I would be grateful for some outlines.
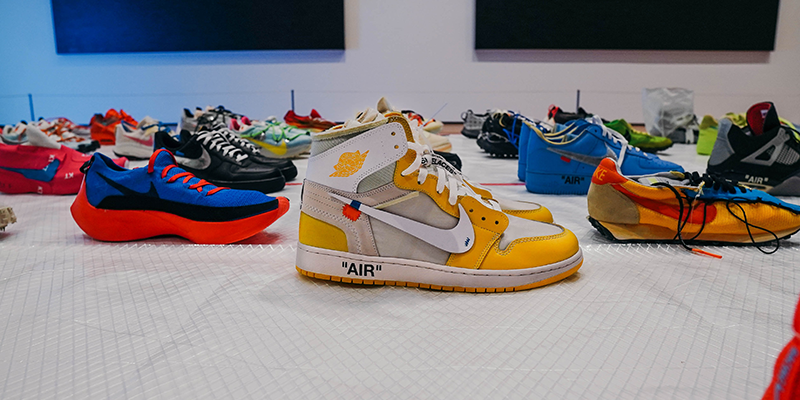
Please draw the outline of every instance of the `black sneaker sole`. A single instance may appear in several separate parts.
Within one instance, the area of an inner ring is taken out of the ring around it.
[[[480,132],[480,130],[472,130],[462,129],[461,132],[462,135],[471,139],[475,139],[479,136]]]
[[[679,244],[681,243],[678,239],[668,240],[654,240],[632,239],[618,239],[606,228],[598,221],[591,217],[587,217],[593,227],[598,230],[601,235],[607,239],[617,243],[625,243],[638,244],[645,243],[668,244]],[[724,242],[718,241],[711,241],[689,240],[684,239],[684,243],[688,245],[726,246],[731,246],[748,247],[769,245],[772,241],[753,243]],[[786,236],[778,239],[781,240],[788,239],[792,236],[798,232],[798,230]]]
[[[293,180],[297,177],[298,173],[296,166],[292,164],[290,166],[280,169],[280,171],[283,175],[286,182]]]
[[[498,144],[487,141],[488,140],[478,139],[476,142],[480,148],[487,152],[491,156],[499,158],[513,158],[518,156],[518,149],[510,143],[506,143]]]

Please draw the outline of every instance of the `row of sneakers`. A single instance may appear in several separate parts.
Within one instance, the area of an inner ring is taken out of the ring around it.
[[[221,126],[231,130],[239,136],[258,146],[263,156],[271,158],[293,158],[309,152],[311,144],[310,130],[302,129],[279,121],[274,117],[269,117],[263,120],[250,119],[246,116],[231,111],[221,106],[214,108],[208,106],[204,109],[196,108],[194,112],[184,108],[181,118],[180,130],[196,131],[198,127]]]
[[[5,144],[15,145],[25,143],[29,140],[26,133],[29,126],[34,127],[52,138],[57,142],[78,151],[82,153],[88,153],[97,150],[100,146],[100,142],[88,138],[88,130],[81,126],[75,124],[67,118],[60,117],[48,119],[40,118],[39,120],[29,123],[25,121],[21,121],[15,125],[8,125],[4,126],[0,135],[0,141]]]
[[[467,137],[477,139],[478,146],[491,155],[497,157],[515,157],[519,155],[519,142],[521,125],[517,124],[518,120],[513,112],[502,110],[488,110],[483,114],[476,114],[470,109],[460,115],[464,123],[461,133]],[[672,141],[668,138],[653,136],[635,129],[624,119],[608,121],[599,118],[597,122],[621,134],[631,146],[639,148],[643,151],[653,153],[665,150],[672,146]],[[552,125],[565,124],[570,121],[580,119],[590,119],[595,116],[581,108],[575,113],[566,112],[554,105],[550,105],[547,121]]]
[[[303,189],[296,267],[300,273],[313,278],[370,285],[394,285],[474,292],[522,290],[547,284],[572,275],[583,263],[578,239],[568,230],[552,223],[552,214],[539,204],[521,216],[503,200],[483,190],[435,156],[430,147],[420,142],[420,129],[399,111],[367,109],[346,123],[312,136],[314,144]],[[617,241],[679,243],[695,253],[715,255],[689,246],[695,244],[754,244],[765,253],[775,252],[781,241],[800,230],[800,208],[757,190],[753,190],[716,176],[684,172],[679,166],[667,163],[628,145],[626,139],[600,122],[575,119],[548,131],[544,125],[521,117],[522,131],[529,130],[531,141],[528,145],[541,160],[546,151],[574,162],[598,148],[605,149],[597,164],[586,166],[589,221],[602,235]]]

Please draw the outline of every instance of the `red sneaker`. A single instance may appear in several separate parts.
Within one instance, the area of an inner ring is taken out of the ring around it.
[[[293,110],[289,110],[284,117],[286,124],[299,128],[316,131],[323,131],[331,128],[337,124],[333,122],[325,119],[313,108],[309,116],[298,116]]]
[[[60,145],[36,127],[28,126],[25,131],[28,139],[27,144],[15,145],[8,145],[0,144],[0,192],[9,193],[68,194],[74,194],[78,192],[83,176],[80,167],[91,157],[68,147]],[[128,159],[120,158],[113,161],[117,164],[124,167]]]
[[[800,399],[800,304],[799,302],[795,312],[793,328],[794,336],[784,348],[778,357],[776,361],[773,378],[771,383],[763,397],[764,400],[770,399],[781,400],[793,400]]]

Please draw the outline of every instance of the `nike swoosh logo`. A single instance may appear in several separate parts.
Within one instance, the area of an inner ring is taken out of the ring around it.
[[[267,150],[277,155],[282,155],[286,154],[287,150],[287,144],[285,140],[281,140],[281,142],[279,146],[272,145],[268,143],[254,139],[248,139],[250,140]]]
[[[153,182],[149,182],[150,186],[148,192],[142,192],[136,191],[132,189],[122,185],[103,175],[98,172],[97,175],[99,176],[107,183],[112,187],[120,192],[124,195],[129,196],[143,196],[156,198],[160,198],[154,185]]]
[[[126,134],[124,134],[125,137],[138,143],[143,145],[152,147],[154,141],[152,136],[149,137],[149,140],[146,141],[136,137],[130,136]]]
[[[184,166],[190,168],[199,170],[203,170],[209,167],[211,163],[211,159],[210,156],[205,148],[201,146],[202,154],[200,158],[190,158],[179,156],[176,153],[174,156],[176,161],[180,166]]]
[[[595,166],[598,166],[603,159],[608,157],[614,159],[615,161],[618,159],[616,154],[607,146],[609,145],[604,144],[607,153],[603,156],[592,156],[584,154],[572,152],[552,147],[548,147],[547,150],[560,155],[576,161]]]
[[[373,208],[334,193],[329,193],[330,196],[344,203],[352,206],[365,214],[391,226],[447,252],[457,254],[464,253],[470,250],[474,244],[475,238],[474,229],[462,205],[459,203],[459,222],[453,229],[441,229],[394,214]]]
[[[50,182],[54,178],[58,168],[59,164],[59,160],[53,160],[43,169],[28,169],[20,168],[0,167],[2,169],[22,174],[25,178],[38,181],[45,182]]]

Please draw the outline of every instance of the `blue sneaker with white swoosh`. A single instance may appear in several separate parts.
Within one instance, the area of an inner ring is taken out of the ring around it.
[[[604,158],[609,157],[617,161],[621,166],[622,174],[627,176],[646,175],[671,171],[684,171],[680,165],[660,159],[655,155],[647,153],[629,145],[622,135],[602,125],[586,120],[573,120],[564,125],[557,125],[561,129],[551,133],[542,130],[534,126],[530,126],[527,148],[525,183],[528,191],[536,193],[551,194],[587,194],[591,181],[591,177],[597,167]]]
[[[447,165],[439,163],[431,148],[415,141],[421,127],[399,112],[391,111],[384,113],[368,109],[346,123],[312,135],[311,154],[303,187],[296,266],[300,273],[313,278],[359,284],[408,286],[440,290],[474,292],[497,292],[530,289],[561,280],[575,273],[582,265],[583,257],[575,234],[558,225],[525,219],[505,213],[497,200],[483,197]]]

